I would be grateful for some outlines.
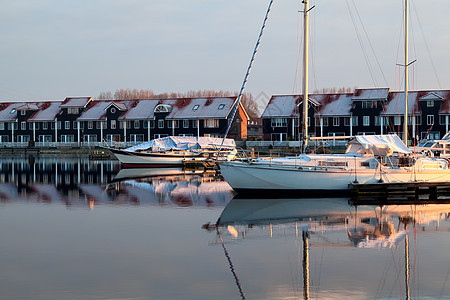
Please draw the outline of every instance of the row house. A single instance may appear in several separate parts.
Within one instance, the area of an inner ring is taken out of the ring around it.
[[[68,144],[91,145],[105,141],[114,143],[116,142],[137,143],[161,137],[173,135],[180,136],[200,136],[223,137],[225,133],[232,115],[236,97],[185,98],[167,99],[109,100],[94,100],[90,97],[79,97],[77,98],[67,98],[63,101],[26,102],[22,103],[1,103],[0,108],[0,142],[4,144],[9,143],[38,143],[42,145],[57,143]],[[239,105],[227,136],[239,140],[247,140],[247,128],[248,116],[243,106]]]
[[[380,134],[397,133],[401,138],[403,134],[403,124],[405,108],[405,92],[394,92],[387,88],[375,88],[371,89],[357,89],[352,93],[324,94],[309,94],[309,118],[314,121],[309,123],[309,136],[348,136],[370,134]],[[423,139],[439,139],[449,131],[450,105],[450,91],[443,90],[431,91],[408,91],[408,130],[410,137],[417,141]],[[302,95],[282,96],[272,96],[261,117],[263,121],[264,139],[274,141],[297,140],[301,139],[301,126],[296,126],[302,123]]]

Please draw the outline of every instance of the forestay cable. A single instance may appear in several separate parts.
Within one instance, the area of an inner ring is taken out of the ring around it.
[[[259,36],[248,67],[243,83],[239,92],[239,94],[235,102],[232,114],[230,120],[223,138],[221,146],[223,145],[230,128],[235,116],[238,107],[242,97],[243,92],[245,88],[248,78],[251,69],[262,37],[266,25],[273,1],[274,0],[271,0],[268,7]]]

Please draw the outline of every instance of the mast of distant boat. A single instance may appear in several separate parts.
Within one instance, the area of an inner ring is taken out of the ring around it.
[[[303,131],[302,129],[303,137],[303,147],[305,153],[308,143],[308,58],[309,26],[309,13],[310,9],[309,7],[308,0],[303,0],[304,6],[304,33],[303,66],[303,75],[302,73],[303,79]]]
[[[404,142],[407,147],[408,143],[408,63],[408,32],[409,10],[409,0],[405,0],[405,43],[404,47],[405,53],[404,61],[405,71],[404,78],[405,76],[405,104],[404,125]]]

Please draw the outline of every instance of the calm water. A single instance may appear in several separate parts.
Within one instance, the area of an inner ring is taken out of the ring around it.
[[[0,299],[241,299],[346,299],[450,299],[450,205],[403,205],[379,206],[373,205],[351,206],[347,199],[241,199],[235,196],[229,186],[214,175],[169,169],[149,170],[124,170],[114,161],[92,162],[83,157],[71,156],[8,157],[2,156],[0,167]]]

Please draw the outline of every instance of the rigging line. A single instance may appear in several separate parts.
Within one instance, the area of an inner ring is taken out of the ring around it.
[[[293,91],[294,95],[299,93],[298,89],[299,73],[300,56],[300,52],[301,46],[300,45],[303,38],[303,34],[301,29],[300,31],[301,21],[302,19],[300,13],[301,5],[301,1],[299,1],[297,20],[297,50],[295,70],[294,86]]]
[[[265,29],[269,14],[274,0],[271,0],[268,7],[258,38],[247,70],[245,77],[238,96],[235,102],[235,103],[231,117],[223,138],[221,146],[222,147],[225,141],[226,137],[228,133],[235,116],[241,100],[243,92],[245,88],[248,78],[250,72],[255,58],[255,56],[258,50],[264,30]]]
[[[378,83],[377,83],[375,78],[371,66],[370,68],[370,63],[365,49],[359,32],[350,7],[348,0],[346,0],[346,3],[350,17],[354,27],[361,49],[363,53],[364,58],[369,71],[370,75],[375,86],[378,86]]]
[[[312,43],[310,43],[310,47],[312,51],[310,51],[311,55],[311,62],[313,74],[314,89],[317,89],[317,84],[316,77],[317,73],[316,66],[316,17],[312,17],[313,22],[309,23],[313,25],[311,26],[310,27],[310,35]],[[315,7],[316,2],[314,0],[312,7]],[[315,9],[310,12],[314,13]]]
[[[390,86],[389,85],[386,78],[382,68],[372,44],[370,40],[364,25],[362,21],[361,17],[354,1],[355,0],[352,0],[353,5],[359,20],[362,28],[365,34],[367,40],[369,44],[371,50],[373,54],[379,69],[385,82],[386,86]]]
[[[402,11],[403,13],[401,23],[399,36],[398,40],[397,51],[396,61],[399,61],[399,58],[401,46],[403,40],[402,36],[404,32],[403,28],[404,24],[403,19],[404,21],[404,12],[405,8],[404,7],[404,3],[402,2],[403,7]],[[401,88],[401,86],[400,75],[399,76],[398,89],[396,90],[400,90]],[[395,67],[396,68],[398,67],[400,73],[400,68],[397,63]]]
[[[412,1],[413,7],[419,26],[422,36],[424,40],[428,55],[431,62],[432,67],[434,72],[434,74],[438,83],[439,89],[441,89],[441,83],[432,57],[430,48],[423,30],[417,10],[415,6],[414,1]]]
[[[216,227],[216,230],[218,235],[221,242],[222,247],[229,264],[229,267],[232,273],[235,280],[236,284],[237,285],[242,299],[246,299],[246,297],[244,293],[239,279],[237,275],[234,267],[228,252],[226,248],[223,240],[219,231],[218,227]]]

